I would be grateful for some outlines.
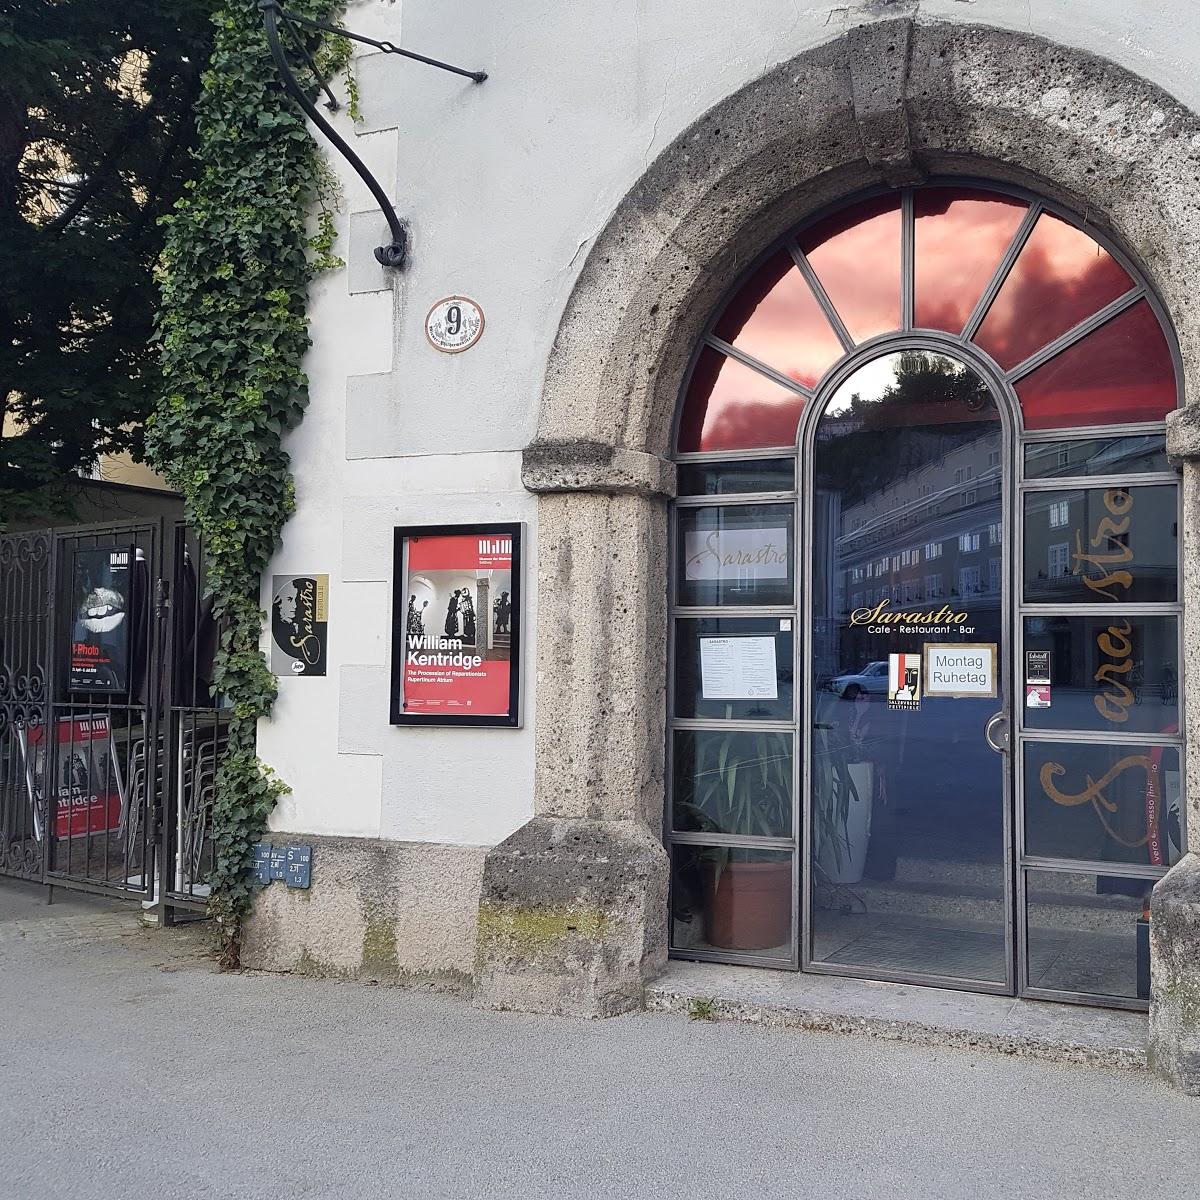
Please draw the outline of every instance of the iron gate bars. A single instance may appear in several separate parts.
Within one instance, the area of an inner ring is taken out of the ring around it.
[[[55,531],[53,660],[51,714],[38,741],[44,752],[44,794],[47,798],[46,879],[78,888],[154,899],[156,825],[167,760],[160,698],[164,642],[156,601],[157,582],[164,577],[162,522],[156,520]]]
[[[42,879],[45,818],[42,781],[30,756],[30,732],[44,729],[49,681],[47,658],[51,612],[52,535],[42,530],[0,536],[0,873],[33,880]]]
[[[183,522],[154,519],[112,525],[46,530],[0,536],[0,874],[141,900],[167,922],[176,908],[203,910],[213,858],[212,811],[217,775],[227,742],[228,713],[212,686],[213,665],[220,634],[206,591],[203,540]],[[115,677],[89,680],[87,617],[106,635],[124,631],[106,644],[118,648],[108,667]],[[99,577],[111,561],[120,562],[119,581]]]

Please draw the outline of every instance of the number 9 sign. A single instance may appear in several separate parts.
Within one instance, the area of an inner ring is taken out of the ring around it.
[[[425,325],[427,339],[434,348],[445,353],[459,353],[472,347],[482,335],[484,324],[484,315],[480,306],[468,297],[453,295],[437,301],[428,312]]]

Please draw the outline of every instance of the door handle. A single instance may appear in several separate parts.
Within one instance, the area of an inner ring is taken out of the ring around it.
[[[1002,710],[992,715],[985,724],[984,735],[989,747],[998,753],[1006,753],[1010,746],[1010,733],[1008,712]]]

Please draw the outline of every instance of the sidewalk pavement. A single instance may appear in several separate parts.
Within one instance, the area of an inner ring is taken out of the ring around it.
[[[141,929],[136,910],[80,896],[47,907],[39,890],[0,881],[0,1198],[16,1200],[276,1197],[405,1198],[803,1198],[1026,1197],[1190,1195],[1200,1177],[1200,1102],[1178,1095],[1145,1073],[1054,1064],[958,1049],[893,1044],[858,1037],[695,1021],[678,1014],[642,1014],[595,1022],[479,1012],[457,997],[337,982],[214,971],[198,929]]]

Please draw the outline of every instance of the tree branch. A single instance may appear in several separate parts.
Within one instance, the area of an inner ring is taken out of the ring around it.
[[[130,119],[121,135],[108,150],[91,176],[82,184],[73,200],[65,207],[61,213],[44,227],[44,231],[51,236],[57,236],[64,231],[108,181],[138,134],[148,125],[152,114],[153,104],[147,104]]]

